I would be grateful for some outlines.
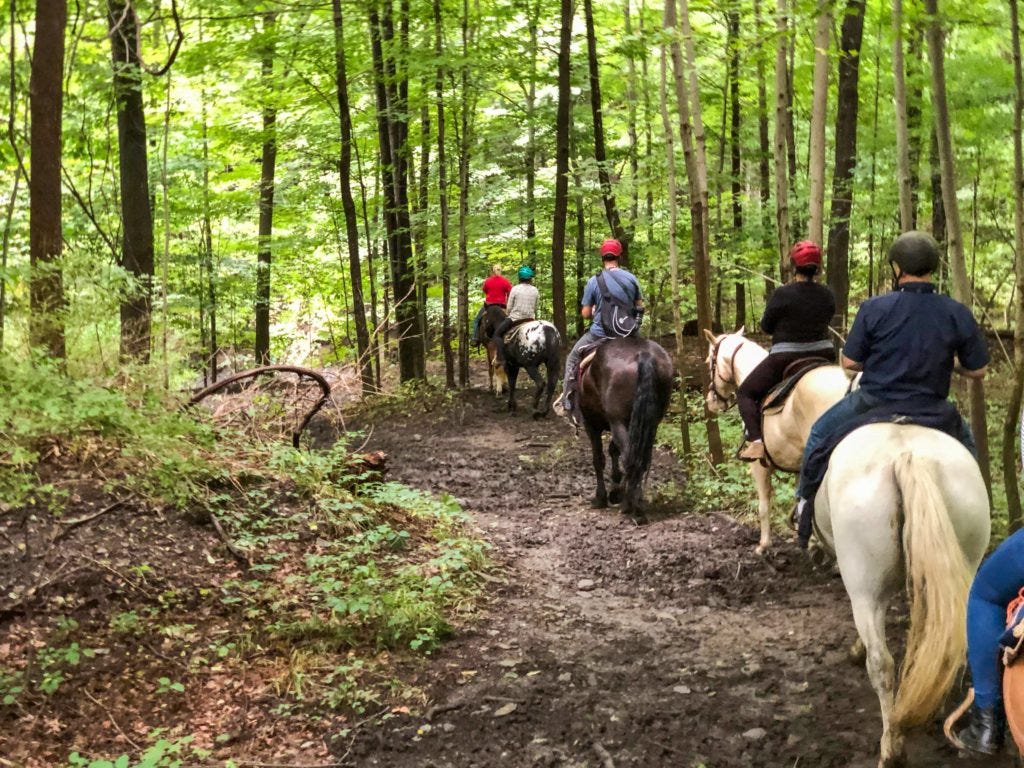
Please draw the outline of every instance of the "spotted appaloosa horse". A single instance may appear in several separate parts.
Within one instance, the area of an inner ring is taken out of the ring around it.
[[[506,362],[504,367],[496,364],[494,343],[491,339],[494,329],[505,317],[504,312],[498,307],[489,307],[480,325],[488,340],[487,345],[492,388],[497,395],[501,385],[508,385],[508,411],[517,411],[516,388],[519,371],[524,368],[536,386],[533,401],[533,418],[542,418],[549,415],[560,368],[560,335],[552,323],[539,320],[526,321],[514,327],[506,334],[505,349]],[[541,377],[539,367],[542,363],[545,367],[545,377]]]
[[[586,430],[591,441],[597,489],[591,506],[604,509],[610,501],[604,480],[605,459],[601,436],[604,431],[610,431],[611,435],[608,451],[612,461],[612,502],[621,491],[624,470],[625,486],[621,511],[642,522],[642,482],[650,466],[658,426],[667,409],[672,390],[673,364],[667,352],[657,343],[636,336],[603,342],[598,348],[591,364],[586,368],[580,383],[579,402]]]

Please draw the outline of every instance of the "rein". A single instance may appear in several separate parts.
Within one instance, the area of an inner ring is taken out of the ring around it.
[[[723,410],[728,410],[737,403],[736,393],[731,396],[722,395],[717,386],[718,372],[718,363],[720,347],[728,335],[723,335],[712,347],[710,372],[711,376],[708,391],[716,400],[723,404]],[[740,348],[746,343],[746,338],[736,346],[729,358],[729,367],[735,377],[734,361]],[[723,383],[729,383],[726,379],[722,378]]]

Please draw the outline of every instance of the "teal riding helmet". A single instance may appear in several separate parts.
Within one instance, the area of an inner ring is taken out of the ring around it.
[[[534,278],[535,274],[534,270],[528,266],[521,266],[518,271],[518,278],[521,280],[529,280]]]

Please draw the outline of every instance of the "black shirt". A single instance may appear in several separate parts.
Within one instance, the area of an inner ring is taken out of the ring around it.
[[[945,399],[948,395],[955,356],[966,370],[978,370],[990,362],[987,345],[970,310],[950,297],[936,293],[934,283],[914,281],[903,285],[897,291],[868,299],[860,306],[844,348],[844,355],[864,366],[859,388],[886,400],[903,400],[922,397]]]
[[[807,281],[791,283],[779,287],[772,293],[760,322],[763,331],[771,335],[773,344],[789,342],[805,343],[829,339],[828,325],[835,312],[835,301],[832,291],[826,286],[816,282]]]

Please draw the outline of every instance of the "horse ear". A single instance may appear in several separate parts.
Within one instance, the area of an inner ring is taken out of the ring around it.
[[[740,336],[743,336],[745,332],[745,325],[742,325],[735,333]]]
[[[715,343],[716,339],[715,335],[708,329],[704,329],[704,334],[708,341],[713,344]]]

